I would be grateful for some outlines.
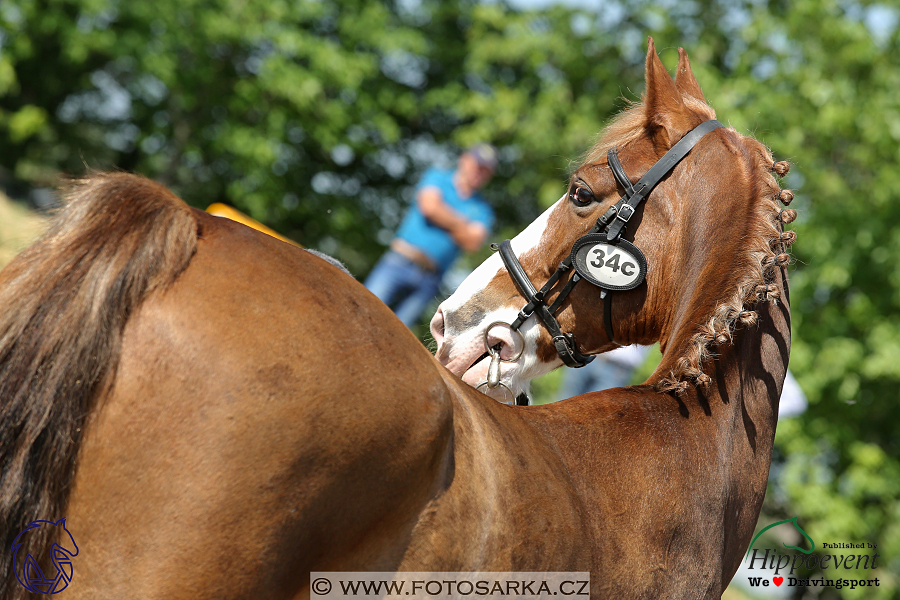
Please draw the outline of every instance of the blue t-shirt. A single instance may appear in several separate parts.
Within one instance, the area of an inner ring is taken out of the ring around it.
[[[439,273],[443,274],[453,263],[460,253],[460,249],[447,231],[429,222],[418,209],[418,205],[415,201],[405,216],[396,236],[416,247],[432,259],[437,266]],[[426,171],[416,188],[417,195],[422,188],[435,187],[439,189],[443,200],[454,210],[469,219],[484,224],[489,231],[492,227],[495,219],[493,210],[477,192],[468,198],[464,199],[460,198],[453,183],[454,170],[437,169],[433,167]]]

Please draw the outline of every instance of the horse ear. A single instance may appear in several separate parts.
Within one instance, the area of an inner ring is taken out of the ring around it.
[[[648,50],[646,61],[646,88],[644,96],[644,105],[648,129],[653,137],[660,137],[659,141],[667,147],[671,147],[675,143],[694,126],[684,105],[681,93],[656,53],[653,37],[649,37]]]
[[[675,78],[676,86],[682,94],[691,96],[705,103],[705,99],[702,91],[692,71],[687,53],[683,48],[679,48],[679,61]]]

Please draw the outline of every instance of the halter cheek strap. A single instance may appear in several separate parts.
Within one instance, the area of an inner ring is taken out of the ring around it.
[[[608,155],[609,166],[615,178],[623,188],[625,193],[617,204],[617,213],[615,219],[607,230],[607,238],[609,242],[613,242],[621,236],[623,228],[634,214],[637,208],[664,177],[687,155],[700,139],[708,133],[724,126],[716,120],[710,120],[701,124],[689,132],[658,160],[636,184],[632,185],[620,162],[615,148],[609,150]]]
[[[612,316],[612,293],[606,290],[602,290],[601,295],[604,302],[604,324],[607,335],[610,341],[618,346],[621,346],[616,342],[613,329]]]

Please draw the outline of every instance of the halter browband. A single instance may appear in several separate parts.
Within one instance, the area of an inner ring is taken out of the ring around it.
[[[642,283],[647,262],[642,262],[640,278],[633,283],[625,286],[606,285],[590,279],[589,273],[584,278],[576,271],[550,306],[546,304],[545,297],[565,273],[573,269],[573,262],[577,248],[591,242],[604,243],[614,246],[627,246],[636,253],[637,262],[645,261],[640,250],[622,239],[625,226],[634,214],[637,208],[649,195],[656,186],[693,148],[707,133],[724,126],[716,120],[709,120],[692,129],[656,162],[638,182],[633,185],[622,167],[615,148],[609,150],[607,158],[612,174],[624,191],[620,199],[601,216],[586,236],[579,238],[573,245],[573,251],[559,266],[540,290],[536,290],[513,252],[509,239],[504,241],[499,246],[500,255],[517,289],[527,301],[510,327],[516,330],[535,313],[550,333],[559,356],[568,367],[579,368],[593,361],[594,356],[582,354],[577,348],[573,334],[563,333],[554,315],[577,282],[586,278],[601,289],[601,297],[604,301],[604,325],[610,341],[616,344],[612,327],[611,306],[612,291],[630,289]],[[605,232],[605,238],[596,239],[601,232]]]

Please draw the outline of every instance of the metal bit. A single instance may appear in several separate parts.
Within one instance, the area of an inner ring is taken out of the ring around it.
[[[488,372],[487,384],[489,388],[494,389],[500,385],[500,362],[501,364],[500,351],[501,345],[499,344],[493,348],[491,354],[491,361]]]

